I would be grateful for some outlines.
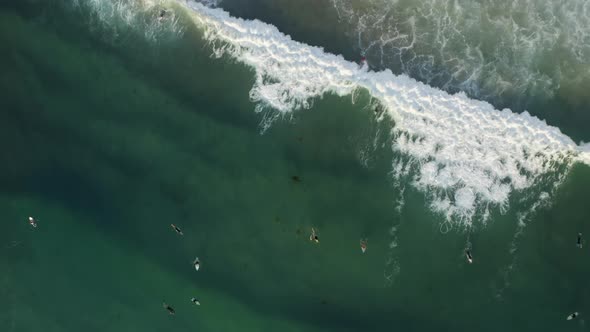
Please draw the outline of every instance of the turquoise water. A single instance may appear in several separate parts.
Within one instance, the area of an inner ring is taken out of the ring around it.
[[[575,164],[553,193],[551,177],[523,191],[513,190],[507,210],[492,206],[485,225],[476,217],[471,229],[454,224],[450,232],[444,216],[430,209],[431,198],[412,185],[414,178],[392,178],[392,160],[410,158],[391,148],[393,121],[374,117],[375,101],[363,90],[354,98],[330,94],[314,99],[313,107],[279,116],[266,131],[264,123],[277,114],[268,110],[257,113],[249,95],[256,73],[227,54],[217,59],[186,8],[174,7],[176,22],[147,35],[154,17],[144,13],[135,18],[134,28],[107,23],[87,12],[89,7],[73,8],[68,0],[51,5],[33,2],[1,6],[0,39],[7,52],[0,53],[2,93],[0,199],[1,288],[0,323],[1,331],[132,331],[136,330],[275,331],[415,331],[476,329],[484,331],[585,330],[589,308],[587,249],[575,248],[576,233],[590,234],[586,198],[590,172],[585,164]],[[537,200],[526,193],[551,192],[550,199],[532,211]],[[476,262],[467,265],[462,250],[470,245]],[[307,240],[312,226],[319,231],[320,243],[316,245]],[[25,221],[30,214],[38,219],[38,229],[32,229]],[[170,317],[162,307],[164,300],[178,312]],[[359,239],[368,238],[368,251],[361,254]],[[196,255],[202,260],[198,273],[190,264]],[[575,310],[581,317],[573,322],[564,318]],[[170,227],[173,222],[186,234],[181,238]],[[198,297],[202,306],[195,307],[189,298]],[[581,132],[588,124],[579,122]],[[520,217],[526,226],[517,226]]]

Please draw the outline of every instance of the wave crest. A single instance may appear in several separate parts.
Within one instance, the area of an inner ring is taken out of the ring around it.
[[[414,187],[429,196],[432,210],[446,215],[447,219],[464,224],[470,224],[474,215],[479,212],[488,215],[489,206],[507,207],[510,194],[516,190],[521,191],[548,179],[546,174],[565,172],[562,165],[570,165],[583,154],[575,143],[558,129],[527,113],[517,114],[507,109],[497,111],[488,103],[470,99],[463,93],[451,95],[404,76],[396,76],[391,71],[371,72],[336,55],[325,53],[322,48],[312,47],[295,41],[279,32],[276,27],[256,20],[248,21],[233,17],[220,9],[211,9],[194,2],[188,2],[189,7],[194,10],[196,21],[205,29],[205,38],[212,43],[218,57],[226,54],[255,69],[256,81],[250,95],[253,101],[273,108],[283,113],[298,109],[311,107],[311,100],[327,93],[343,96],[351,94],[357,89],[365,89],[385,106],[395,122],[392,148],[404,157],[394,161],[394,177],[410,177]],[[563,178],[553,176],[553,182]]]
[[[583,0],[562,1],[558,0],[538,1],[521,0],[469,1],[428,0],[404,1],[377,0],[332,0],[332,4],[341,21],[346,24],[349,33],[359,47],[376,64],[401,72],[448,91],[466,91],[470,96],[505,103],[509,100],[517,100],[518,105],[526,105],[533,98],[547,99],[552,97],[558,89],[568,81],[584,81],[590,78],[586,63],[590,63],[590,2]]]

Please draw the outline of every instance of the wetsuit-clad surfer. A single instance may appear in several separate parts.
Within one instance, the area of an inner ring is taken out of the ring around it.
[[[163,307],[168,311],[170,315],[175,315],[175,310],[170,306],[164,302],[163,303]]]
[[[577,242],[577,247],[581,249],[582,247],[582,233],[578,233]]]
[[[473,258],[470,250],[465,250],[465,252],[467,260],[470,264],[473,263]]]
[[[28,219],[29,223],[32,227],[37,228],[37,223],[35,219],[33,217],[29,216]]]
[[[365,239],[361,239],[360,242],[360,246],[363,254],[364,252],[365,254],[365,252],[367,248],[367,240]]]
[[[160,10],[159,14],[157,19],[159,20],[157,21],[162,21],[164,19],[167,12],[167,11],[163,9],[161,10]]]
[[[363,55],[362,54],[361,59],[359,63],[359,69],[363,69],[366,65],[367,70],[368,69],[368,65],[366,57]]]
[[[310,235],[310,241],[317,243],[319,243],[319,238],[314,228],[312,228],[312,231]]]
[[[193,298],[195,297],[191,298],[191,302],[192,302],[196,305],[200,306],[200,302],[195,298]]]
[[[578,316],[578,312],[575,312],[571,314],[567,317],[567,320],[571,320],[577,317]]]
[[[180,235],[184,235],[182,231],[177,226],[173,224],[171,224],[171,227]]]

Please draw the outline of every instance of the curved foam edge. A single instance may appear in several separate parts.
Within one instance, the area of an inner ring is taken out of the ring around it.
[[[341,56],[325,53],[322,48],[309,46],[293,40],[273,26],[256,20],[251,21],[232,17],[225,11],[206,7],[196,2],[186,1],[186,5],[193,10],[195,21],[204,28],[204,37],[212,44],[217,56],[228,55],[255,69],[256,82],[250,93],[251,101],[285,112],[311,107],[311,100],[327,93],[343,96],[351,94],[357,89],[364,89],[382,102],[395,122],[393,149],[409,158],[394,162],[394,177],[411,177],[413,186],[429,196],[431,210],[444,214],[450,220],[471,224],[472,217],[479,211],[487,215],[489,205],[506,208],[510,194],[514,191],[527,189],[545,179],[542,175],[552,172],[559,172],[559,165],[582,161],[588,162],[589,148],[578,146],[558,129],[526,112],[517,115],[508,109],[496,110],[489,103],[470,99],[463,93],[452,95],[405,76],[396,76],[391,71],[371,72],[355,63],[347,61]]]
[[[232,17],[221,9],[213,9],[190,0],[113,0],[71,0],[76,7],[82,1],[90,7],[103,24],[136,29],[144,32],[147,40],[158,40],[168,32],[175,36],[181,33],[184,28],[175,17],[160,22],[152,11],[158,6],[175,3],[187,8],[195,22],[202,29],[216,56],[228,55],[254,69],[256,81],[249,94],[258,111],[269,107],[284,113],[303,108],[310,108],[314,99],[328,93],[353,97],[360,88],[366,90],[382,104],[396,123],[393,132],[392,147],[397,153],[391,170],[396,183],[409,183],[427,196],[431,210],[446,216],[446,222],[457,222],[469,225],[476,214],[484,221],[490,216],[489,207],[499,206],[501,211],[507,208],[510,195],[515,192],[524,192],[526,197],[538,200],[541,193],[557,188],[567,175],[569,169],[574,162],[582,162],[590,165],[589,145],[578,146],[558,129],[527,113],[516,114],[507,109],[497,110],[485,102],[470,99],[463,93],[452,95],[416,81],[406,76],[395,76],[390,71],[370,72],[367,67],[346,61],[342,56],[325,53],[322,48],[309,46],[292,40],[273,26],[256,20],[250,21]]]

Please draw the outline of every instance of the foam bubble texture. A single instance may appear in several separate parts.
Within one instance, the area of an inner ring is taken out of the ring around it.
[[[518,100],[520,105],[526,105],[529,99],[551,97],[566,84],[576,81],[587,81],[590,73],[586,69],[590,59],[590,2],[585,0],[547,0],[541,1],[519,0],[496,0],[482,1],[460,0],[420,0],[408,1],[386,0],[331,0],[334,9],[349,33],[373,63],[405,73],[429,84],[438,86],[447,91],[462,91],[481,99],[500,101]]]
[[[155,43],[165,40],[173,39],[183,34],[183,28],[172,11],[166,11],[167,15],[165,19],[159,20],[160,11],[165,9],[169,1],[165,0],[71,0],[70,3],[74,9],[81,9],[89,15],[89,23],[93,29],[99,28],[104,32],[100,37],[113,44],[126,43],[127,39],[142,36],[146,40]],[[130,35],[129,32],[141,33],[137,35]]]
[[[445,214],[449,220],[470,224],[473,216],[491,205],[506,207],[510,194],[515,190],[521,191],[534,185],[544,174],[558,171],[559,165],[570,164],[575,160],[588,161],[589,146],[579,147],[558,129],[527,113],[517,114],[507,109],[498,111],[488,103],[470,99],[463,93],[451,95],[405,76],[395,76],[391,71],[371,72],[336,55],[325,53],[323,49],[302,44],[279,32],[276,27],[256,20],[250,21],[234,18],[222,10],[208,8],[198,3],[188,2],[188,6],[194,10],[196,20],[205,29],[205,38],[211,42],[219,55],[227,54],[255,69],[256,82],[250,94],[253,101],[285,113],[293,110],[311,107],[311,99],[330,92],[342,96],[353,93],[355,89],[364,88],[385,105],[395,122],[393,149],[410,158],[395,160],[393,174],[397,177],[411,176],[413,186],[429,196],[432,210]]]
[[[516,114],[507,109],[499,111],[487,103],[470,99],[463,94],[451,95],[404,76],[395,76],[389,71],[371,72],[338,56],[325,53],[323,49],[296,42],[279,32],[275,27],[256,20],[248,21],[230,17],[228,13],[195,2],[177,1],[191,8],[194,18],[204,29],[205,37],[212,45],[216,55],[229,55],[255,69],[256,82],[250,93],[251,99],[258,104],[257,108],[271,107],[283,113],[311,107],[313,99],[330,92],[344,97],[360,89],[366,89],[386,107],[389,114],[395,121],[392,146],[398,156],[393,163],[393,175],[400,184],[402,177],[428,196],[431,209],[446,216],[448,221],[470,224],[473,216],[479,212],[484,216],[489,216],[488,206],[506,208],[511,192],[530,188],[542,181],[551,182],[555,188],[563,179],[572,162],[581,161],[590,164],[590,144],[579,146],[557,129],[526,113]],[[135,28],[146,32],[145,39],[152,40],[154,35],[148,31],[181,31],[181,27],[172,13],[171,19],[160,23],[155,15],[143,15],[168,2],[159,0],[125,1],[88,0],[83,3],[90,6],[102,25]]]
[[[590,143],[582,143],[579,149],[580,149],[581,152],[579,158],[580,161],[588,165],[590,165]]]

